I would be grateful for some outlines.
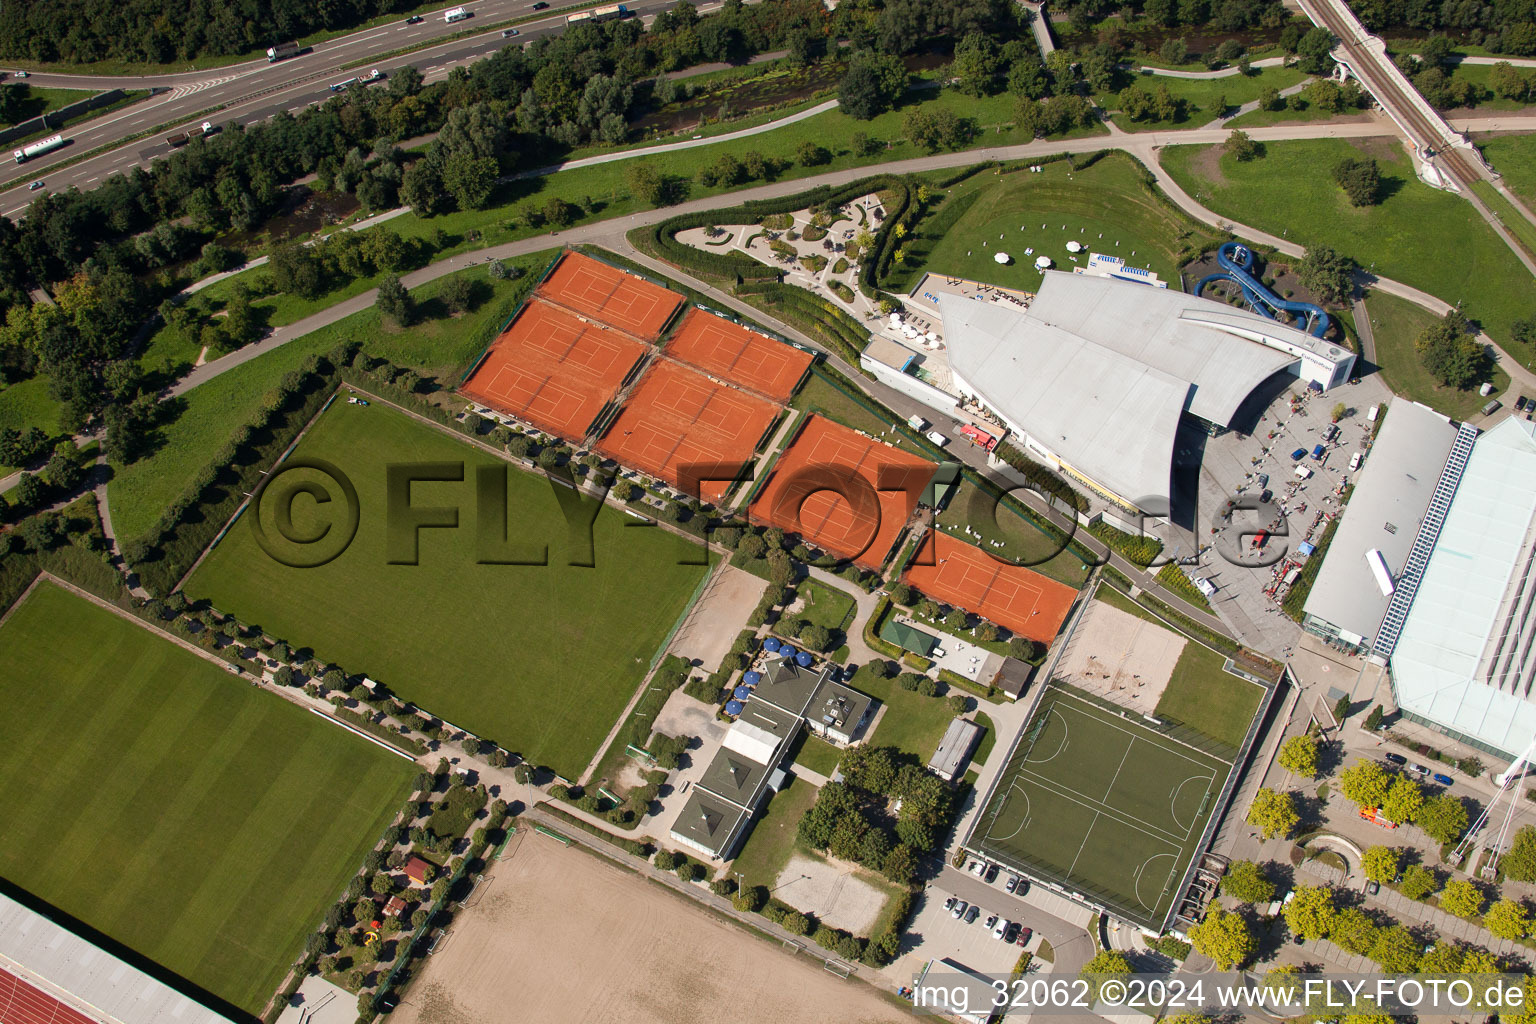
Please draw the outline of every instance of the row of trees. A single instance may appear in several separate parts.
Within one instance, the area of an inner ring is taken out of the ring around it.
[[[854,860],[882,873],[898,884],[909,883],[917,871],[919,855],[935,849],[953,811],[954,791],[910,756],[892,747],[861,745],[846,751],[838,767],[845,779],[822,787],[816,802],[796,826],[799,838],[814,849],[827,850],[840,859]],[[889,803],[901,801],[892,826]]]

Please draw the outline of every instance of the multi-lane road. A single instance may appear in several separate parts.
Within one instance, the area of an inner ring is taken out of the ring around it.
[[[414,64],[430,82],[447,76],[451,69],[492,53],[510,43],[521,43],[564,30],[565,14],[538,17],[531,0],[471,0],[472,19],[448,25],[439,11],[428,14],[420,24],[406,25],[403,19],[319,44],[300,56],[269,64],[264,58],[208,71],[136,77],[82,76],[37,72],[28,79],[33,86],[96,89],[170,89],[162,94],[64,132],[69,144],[18,166],[6,155],[0,163],[0,215],[16,217],[44,190],[29,191],[29,182],[43,180],[47,191],[90,188],[111,175],[144,165],[172,150],[164,137],[206,119],[222,126],[260,122],[281,111],[297,111],[333,96],[329,85],[376,67],[386,75]],[[431,40],[490,25],[532,17],[536,20],[519,22],[516,40],[504,39],[500,28],[432,46]],[[673,0],[626,0],[629,10],[645,18],[673,5]],[[370,57],[416,47],[410,53],[369,61]],[[84,161],[79,156],[109,147]]]

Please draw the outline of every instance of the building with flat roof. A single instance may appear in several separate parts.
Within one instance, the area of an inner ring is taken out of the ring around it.
[[[1347,380],[1354,361],[1353,353],[1260,315],[1169,289],[1149,288],[1116,278],[1048,271],[1029,308],[942,293],[937,299],[944,325],[952,383],[963,399],[977,399],[1023,439],[1025,449],[1090,489],[1122,505],[1167,515],[1176,435],[1182,415],[1189,414],[1216,430],[1229,428],[1247,396],[1275,374],[1288,372],[1326,389]]]
[[[228,1024],[231,1020],[13,899],[0,894],[0,1021],[18,1024]]]
[[[1390,405],[1368,458],[1355,480],[1355,486],[1303,608],[1302,628],[1351,653],[1369,654],[1389,606],[1396,580],[1403,572],[1458,432],[1447,418],[1419,404],[1401,398]]]
[[[804,723],[811,731],[834,742],[847,744],[860,732],[868,718],[873,699],[829,678],[836,666],[800,667],[790,658],[779,658],[768,666],[698,782],[694,786],[670,831],[672,839],[710,858],[730,860],[767,795],[784,784],[783,758]]]
[[[1086,264],[1073,269],[1074,274],[1111,278],[1150,286],[1161,289],[1167,289],[1167,285],[1156,273],[1148,269],[1129,265],[1121,258],[1099,253],[1089,252]]]
[[[947,781],[952,781],[962,773],[983,731],[976,722],[956,717],[949,725],[928,765],[929,769]]]
[[[1405,717],[1511,761],[1536,737],[1536,527],[1536,424],[1512,416],[1477,438],[1456,477],[1451,495],[1444,495],[1443,523],[1437,527],[1412,592],[1400,603],[1396,593],[1383,629],[1385,640],[1393,641],[1389,653],[1394,698]],[[1447,471],[1456,469],[1458,453],[1453,450]],[[1395,611],[1403,624],[1392,633]]]

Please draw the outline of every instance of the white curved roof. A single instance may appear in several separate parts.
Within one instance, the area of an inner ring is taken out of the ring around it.
[[[1314,351],[1327,343],[1253,313],[1176,291],[1092,276],[1048,271],[1029,309],[943,294],[939,296],[953,374],[990,406],[1086,476],[1126,498],[1168,498],[1178,416],[1186,410],[1214,424],[1229,425],[1245,398],[1270,375],[1299,363],[1295,350]],[[1258,338],[1290,349],[1270,348]]]

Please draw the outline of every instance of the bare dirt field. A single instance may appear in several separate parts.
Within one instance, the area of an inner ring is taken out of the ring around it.
[[[398,1024],[486,1024],[501,1021],[539,1021],[554,1024],[715,1024],[722,1021],[779,1024],[835,1021],[841,1024],[899,1024],[908,1016],[862,982],[839,979],[808,955],[791,956],[780,947],[687,904],[683,898],[581,849],[568,849],[541,835],[514,838],[517,849],[492,867],[477,905],[461,913],[448,936],[392,1014]]]
[[[886,900],[884,892],[856,876],[854,867],[795,854],[778,877],[773,891],[778,898],[800,909],[814,914],[819,921],[858,935],[869,934]]]
[[[669,653],[694,661],[711,673],[721,662],[742,629],[767,587],[767,581],[727,564],[716,572],[671,643]]]
[[[1090,602],[1062,657],[1057,674],[1065,682],[1137,711],[1149,712],[1157,706],[1186,643],[1185,639],[1169,630],[1131,615],[1102,601]]]

